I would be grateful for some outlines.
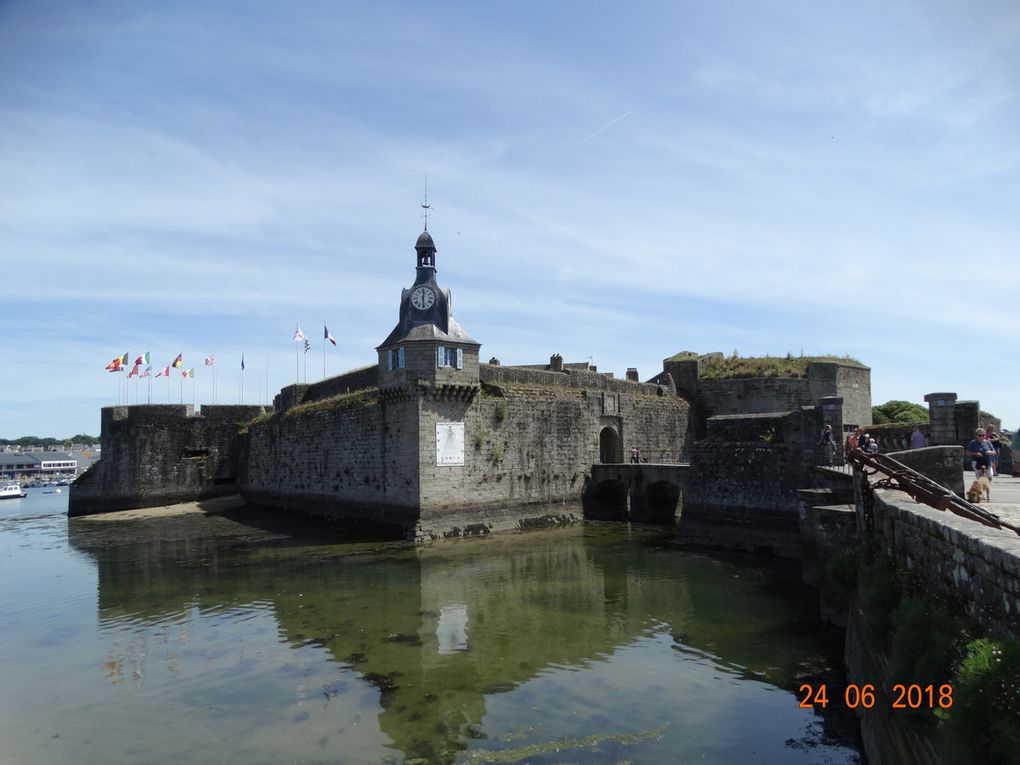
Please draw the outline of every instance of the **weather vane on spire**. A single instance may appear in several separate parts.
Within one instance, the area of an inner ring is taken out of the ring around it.
[[[424,211],[424,215],[423,215],[425,222],[424,228],[427,232],[428,213],[429,215],[430,206],[427,200],[427,176],[425,176],[425,187],[424,200],[421,206]]]

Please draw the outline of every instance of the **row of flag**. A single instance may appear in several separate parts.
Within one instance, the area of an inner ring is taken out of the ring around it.
[[[136,358],[128,374],[128,378],[136,376],[143,378],[151,376],[152,370],[149,352],[145,352]],[[114,358],[105,368],[108,372],[121,372],[127,369],[129,354],[125,353]],[[170,369],[181,369],[183,365],[183,354],[178,354],[176,358],[162,370],[156,373],[155,377],[170,377]],[[189,369],[182,369],[181,375],[186,378],[195,376],[194,368]],[[215,362],[215,356],[208,356],[206,360],[206,366],[212,366]]]
[[[137,356],[127,378],[137,376],[141,378],[150,377],[152,370],[149,351]],[[161,371],[156,374],[155,378],[171,376],[170,369],[182,369],[182,378],[195,378],[195,368],[183,369],[183,354],[181,353]],[[121,372],[127,369],[129,354],[125,353],[116,357],[105,367],[108,372]],[[306,354],[310,349],[312,345],[298,323],[294,336],[294,341],[303,342]],[[334,347],[338,344],[324,323],[324,340],[330,342]],[[205,367],[214,367],[217,359],[213,353],[205,357],[204,361]],[[243,353],[240,364],[241,371],[245,370],[245,361]]]
[[[305,352],[309,351],[311,347],[311,343],[301,328],[298,322],[293,339],[296,342],[303,342]],[[337,344],[335,339],[330,332],[327,325],[324,324],[324,341],[328,341],[335,347]]]

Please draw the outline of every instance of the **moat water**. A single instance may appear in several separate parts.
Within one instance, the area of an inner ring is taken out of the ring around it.
[[[67,496],[32,489],[25,499],[0,502],[0,764],[216,763],[601,763],[847,763],[859,761],[856,743],[836,725],[797,705],[798,682],[839,668],[842,645],[814,618],[815,605],[790,566],[680,551],[663,530],[600,524],[444,543],[418,549],[393,542],[353,542],[321,529],[297,531],[277,517],[249,511],[117,522],[65,516]]]

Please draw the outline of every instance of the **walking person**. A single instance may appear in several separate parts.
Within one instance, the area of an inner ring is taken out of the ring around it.
[[[921,431],[919,426],[915,426],[910,438],[910,448],[913,449],[923,448],[927,446],[927,439]]]

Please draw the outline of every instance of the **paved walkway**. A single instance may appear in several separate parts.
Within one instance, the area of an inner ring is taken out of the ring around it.
[[[980,506],[1012,524],[1020,527],[1020,477],[1000,475],[993,478],[990,492],[991,502],[981,502]],[[963,476],[965,493],[974,481],[974,471],[966,471]]]

